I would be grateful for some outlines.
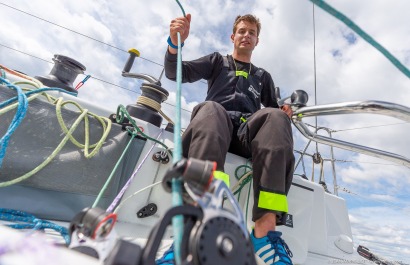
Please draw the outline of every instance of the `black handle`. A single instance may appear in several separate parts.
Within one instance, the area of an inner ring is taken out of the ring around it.
[[[130,54],[128,59],[124,67],[123,72],[124,74],[124,72],[128,73],[131,69],[134,62],[135,58],[140,56],[140,52],[138,50],[134,49],[131,49],[127,52]]]

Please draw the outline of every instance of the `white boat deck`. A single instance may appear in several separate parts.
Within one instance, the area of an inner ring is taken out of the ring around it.
[[[293,264],[315,265],[344,262],[344,264],[363,264],[364,260],[357,253],[352,240],[352,234],[347,209],[343,199],[332,194],[326,193],[322,186],[297,176],[293,180],[293,184],[288,195],[289,207],[289,213],[292,217],[293,227],[281,226],[277,229],[283,232],[283,237],[293,253]],[[163,164],[151,160],[152,153],[165,150],[156,144],[151,153],[148,153],[153,143],[147,140],[136,167],[141,166],[140,171],[136,174],[135,178],[125,193],[123,199],[131,197],[121,207],[118,211],[118,221],[114,229],[118,236],[131,240],[143,246],[152,228],[171,206],[171,194],[164,191],[161,185],[157,185],[150,189],[134,194],[147,186],[162,180],[165,172],[173,163]],[[251,211],[253,203],[253,193],[249,183],[243,189],[239,202],[244,214],[247,218],[247,227],[250,232],[254,223],[251,220]],[[160,134],[159,140],[171,148],[173,147],[173,134],[156,127],[146,122],[138,120],[138,125],[144,129],[144,133],[154,137]],[[238,182],[234,175],[236,168],[240,165],[245,165],[248,160],[228,153],[224,170],[230,175],[231,188]],[[55,93],[55,95],[74,100],[84,107],[97,114],[106,116],[113,113],[79,99],[62,93]],[[136,213],[149,203],[155,203],[158,207],[157,214],[144,218],[138,218]],[[25,234],[7,230],[0,227],[4,233],[0,233],[0,239],[4,244],[4,239],[10,236],[19,241]],[[164,237],[165,246],[163,250],[172,242],[172,232],[170,228]],[[67,250],[61,250],[61,256],[72,256],[72,262],[77,261],[77,254],[72,254]],[[95,260],[86,259],[75,264],[96,264]],[[147,153],[148,155],[146,161],[142,163]],[[84,257],[78,256],[79,261]],[[249,187],[251,191],[248,198]],[[75,263],[59,263],[63,264],[73,264]],[[0,257],[1,264],[3,257]]]

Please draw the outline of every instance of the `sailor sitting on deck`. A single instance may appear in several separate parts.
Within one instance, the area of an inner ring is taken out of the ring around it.
[[[258,43],[261,26],[259,19],[252,15],[237,16],[234,23],[231,38],[234,47],[232,55],[223,56],[216,52],[193,61],[184,61],[182,68],[182,82],[194,82],[205,78],[208,83],[208,89],[206,101],[195,107],[192,113],[191,121],[183,136],[183,156],[206,160],[216,161],[218,166],[217,170],[223,175],[226,153],[230,152],[248,158],[252,157],[253,167],[254,206],[252,220],[256,223],[251,235],[255,252],[268,264],[292,264],[291,253],[286,244],[281,238],[281,232],[275,230],[276,226],[281,224],[282,216],[288,211],[287,196],[292,181],[294,164],[293,142],[290,118],[292,111],[289,106],[279,107],[275,98],[274,83],[270,74],[261,68],[257,67],[251,63],[252,52]],[[165,57],[165,72],[167,77],[172,80],[176,80],[177,56],[177,32],[181,33],[181,42],[185,41],[189,34],[191,15],[184,16],[171,20],[169,44]],[[173,252],[168,250],[156,264],[173,264]],[[261,109],[261,103],[266,107]]]

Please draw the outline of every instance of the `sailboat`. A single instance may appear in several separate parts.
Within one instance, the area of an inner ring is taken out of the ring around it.
[[[66,88],[49,92],[50,97],[39,94],[28,103],[27,116],[13,133],[0,173],[2,183],[22,176],[47,160],[59,144],[66,142],[48,164],[22,182],[1,189],[1,207],[27,212],[39,218],[55,222],[73,232],[77,237],[71,238],[71,249],[64,249],[61,258],[67,262],[81,260],[82,264],[98,264],[98,259],[85,258],[72,249],[92,249],[100,261],[115,258],[116,243],[126,244],[130,242],[135,253],[139,249],[142,257],[152,259],[152,253],[147,249],[161,248],[153,239],[158,226],[172,207],[170,193],[164,191],[163,178],[172,167],[169,151],[174,148],[172,123],[162,126],[163,120],[157,110],[144,101],[129,105],[125,108],[130,116],[118,118],[124,112],[103,108],[77,97],[73,82],[86,68],[74,59],[61,55],[56,55],[53,60],[56,64],[48,75],[31,77],[3,67],[3,77],[11,84],[31,89],[47,87]],[[321,175],[317,181],[307,179],[306,175],[295,176],[289,195],[289,214],[285,226],[279,228],[292,251],[294,264],[325,264],[342,261],[346,264],[362,264],[367,253],[366,248],[354,246],[348,211],[344,199],[329,191]],[[392,116],[408,122],[410,112],[407,107],[392,103],[376,101],[361,101],[312,106],[307,107],[305,94],[298,89],[287,99],[296,107],[293,121],[297,129],[309,140],[374,156],[408,166],[408,159],[398,155],[319,135],[311,131],[303,121],[306,117],[352,113],[375,113]],[[253,227],[248,210],[252,204],[251,185],[249,181],[251,162],[232,154],[228,154],[225,168],[231,179],[232,191],[228,191],[223,183],[216,183],[213,192],[219,189],[224,191],[223,195],[206,191],[201,198],[191,191],[187,196],[200,202],[204,198],[209,198],[215,204],[200,204],[204,213],[212,220],[215,208],[226,216],[219,225],[223,227],[229,223],[238,229],[238,234]],[[161,104],[168,99],[168,91],[157,85],[158,79],[148,74],[131,72],[127,63],[122,76],[142,79],[146,82],[141,85],[142,95]],[[82,219],[87,213],[103,219],[106,230],[102,231],[101,238],[81,230]],[[89,117],[89,131],[77,124],[71,135],[80,143],[80,147],[74,145],[68,135],[80,112]],[[18,242],[31,241],[31,237],[4,230],[8,238],[15,238],[17,247],[3,255],[25,252]],[[10,111],[2,115],[0,135],[5,135],[16,114]],[[4,83],[1,90],[1,103],[16,96],[16,92]],[[208,257],[213,252],[201,253],[200,244],[210,244],[192,236],[190,243],[196,247],[196,256]],[[173,241],[172,232],[164,229],[161,246],[162,251],[166,250]],[[83,210],[95,204],[116,214],[116,218],[101,211]],[[191,231],[204,235],[210,235],[200,229],[205,226],[203,222]],[[109,175],[109,170],[113,175],[103,194],[99,196]],[[61,83],[63,72],[71,72],[68,82]],[[230,197],[228,210],[222,209],[221,204]],[[121,197],[116,200],[123,187],[127,187]],[[207,264],[204,260],[198,259],[195,264]],[[316,157],[319,166],[324,161]],[[82,145],[89,136],[88,145]],[[58,238],[53,232],[49,237]],[[66,133],[60,133],[65,125]],[[137,132],[129,131],[132,126]],[[130,58],[136,54],[130,51]]]

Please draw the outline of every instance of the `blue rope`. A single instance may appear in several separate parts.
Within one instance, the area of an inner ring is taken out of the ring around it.
[[[178,45],[177,68],[177,74],[176,109],[176,117],[174,135],[174,150],[173,163],[176,163],[182,159],[182,154],[181,127],[181,92],[182,74],[182,70],[181,41],[180,34],[178,33]],[[175,249],[175,260],[177,265],[181,264],[181,252],[180,247],[182,240],[182,236],[184,228],[183,220],[183,216],[179,215],[174,217],[172,221],[174,231]],[[181,179],[177,179],[173,178],[172,181],[172,202],[174,207],[179,206],[183,204],[182,191],[182,183]]]
[[[177,0],[176,1],[180,8],[182,12],[184,17],[186,16],[185,10],[184,9],[180,2]]]
[[[314,4],[326,11],[328,13],[336,18],[342,22],[355,32],[371,45],[378,50],[404,74],[410,79],[410,70],[405,66],[386,49],[372,38],[372,37],[365,32],[356,24],[351,20],[341,13],[339,12],[322,0],[309,0]]]
[[[177,81],[176,100],[176,108],[175,106],[176,115],[174,133],[174,145],[173,162],[174,164],[178,162],[182,159],[182,151],[181,128],[181,95],[182,73],[182,60],[181,37],[179,31],[177,35],[178,39],[177,69],[176,83]],[[175,216],[172,220],[173,229],[174,233],[175,247],[175,261],[177,265],[179,265],[182,263],[181,258],[181,250],[180,248],[184,229],[183,216],[179,215],[180,216]],[[183,205],[182,190],[182,183],[181,179],[177,179],[173,178],[172,181],[172,203],[174,207],[178,206]],[[181,9],[184,17],[186,16],[185,12],[182,6],[178,0],[176,1]]]
[[[40,88],[38,89],[29,91],[25,93],[24,93],[27,97],[33,94],[35,94],[47,91],[56,91],[61,92],[72,95],[73,96],[77,96],[77,93],[71,92],[68,91],[60,88]],[[12,98],[11,98],[1,103],[0,104],[0,108],[2,108],[16,101],[17,100],[17,96]]]
[[[44,229],[51,229],[59,232],[64,239],[67,245],[70,243],[70,237],[68,231],[68,229],[62,226],[56,224],[49,221],[43,220],[37,218],[33,215],[21,211],[10,209],[0,208],[0,220],[12,222],[16,222],[18,224],[7,224],[8,227],[16,229],[31,229],[39,231],[44,231]]]
[[[69,92],[65,90],[58,88],[42,88],[34,90],[24,93],[20,87],[15,85],[11,83],[7,80],[1,77],[0,76],[0,81],[8,87],[16,90],[18,94],[17,96],[0,103],[0,108],[5,107],[17,101],[19,102],[17,110],[15,115],[7,131],[4,136],[0,140],[0,168],[2,165],[2,163],[5,156],[9,141],[11,136],[20,124],[24,118],[26,114],[28,107],[28,101],[27,97],[33,94],[40,93],[47,91],[57,91],[66,93],[71,95],[76,96],[76,93]]]
[[[19,103],[17,109],[16,113],[4,136],[0,139],[0,167],[1,169],[3,158],[4,158],[10,137],[20,124],[26,114],[28,106],[28,100],[26,96],[23,92],[21,88],[12,84],[7,80],[1,77],[0,78],[1,82],[6,84],[6,86],[17,91],[18,97],[17,95],[18,103]],[[2,106],[2,104],[0,104],[0,109]]]

